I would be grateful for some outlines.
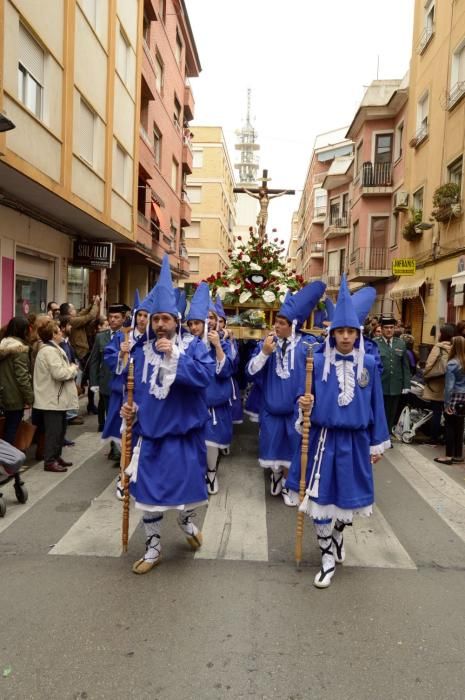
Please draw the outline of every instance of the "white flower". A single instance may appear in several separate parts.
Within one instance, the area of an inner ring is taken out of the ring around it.
[[[280,284],[278,287],[279,292],[285,294],[287,291],[287,285],[285,284]]]
[[[250,256],[246,254],[245,253],[242,257],[242,261],[245,262],[250,262]]]
[[[273,270],[270,274],[270,275],[278,278],[282,277],[282,272],[277,270]]]
[[[283,303],[286,295],[285,293],[284,293],[279,296],[279,300],[282,304]]]
[[[250,269],[254,271],[261,271],[261,266],[253,262],[251,262],[250,265]]]
[[[239,299],[239,303],[245,303],[251,296],[252,295],[250,291],[243,291],[240,296]]]
[[[232,293],[239,289],[241,285],[239,284],[230,284],[228,288],[228,291]]]
[[[222,301],[225,299],[226,294],[230,291],[228,287],[221,287],[217,289],[217,293]]]
[[[263,300],[267,303],[272,303],[276,298],[276,297],[275,293],[270,290],[266,290],[263,294]]]

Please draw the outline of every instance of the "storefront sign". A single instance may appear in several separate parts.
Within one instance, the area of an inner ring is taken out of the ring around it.
[[[74,241],[73,248],[73,265],[94,268],[111,268],[113,259],[113,244],[109,242]]]
[[[392,259],[392,274],[397,276],[414,275],[416,271],[416,260],[409,258],[402,258],[398,259]]]

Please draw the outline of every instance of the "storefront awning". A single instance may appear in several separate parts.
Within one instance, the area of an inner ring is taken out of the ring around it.
[[[465,285],[465,272],[461,272],[457,274],[456,274],[451,277],[451,287],[462,286],[460,285]]]
[[[404,276],[397,281],[389,292],[390,298],[395,300],[410,299],[420,296],[420,289],[426,280],[426,276],[423,270],[418,270],[414,275]]]

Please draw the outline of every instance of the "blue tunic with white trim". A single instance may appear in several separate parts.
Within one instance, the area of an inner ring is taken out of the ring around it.
[[[318,496],[310,499],[321,506],[334,506],[339,509],[348,510],[360,509],[372,505],[374,501],[373,474],[370,454],[381,454],[390,444],[384,409],[381,381],[375,356],[364,356],[364,370],[360,382],[356,378],[357,368],[354,364],[355,383],[353,399],[346,405],[339,405],[338,398],[341,391],[335,366],[331,364],[327,382],[323,381],[324,354],[317,353],[314,357],[314,366],[312,390],[315,399],[311,417],[310,440],[306,477],[307,487],[316,485],[314,477],[308,485],[314,467],[320,460],[320,474]],[[295,453],[286,483],[291,490],[298,491],[300,478],[300,449]]]
[[[150,391],[154,367],[149,363],[146,383],[142,382],[144,351],[138,346],[134,353],[135,375],[135,401],[138,405],[137,419],[133,429],[135,440],[141,439],[136,482],[130,484],[130,491],[136,502],[136,506],[143,509],[145,505],[152,509],[166,509],[204,502],[207,498],[205,479],[206,467],[205,427],[209,417],[206,399],[206,389],[212,380],[215,366],[203,342],[197,338],[192,341],[187,352],[181,353],[177,361],[175,378],[165,398],[156,398]],[[155,355],[162,356],[155,351]]]
[[[216,368],[214,375],[207,388],[206,397],[210,415],[206,428],[206,444],[221,448],[229,447],[232,440],[233,427],[232,426],[232,412],[231,407],[232,387],[231,380],[233,372],[233,362],[231,358],[231,350],[228,341],[221,340],[221,346],[225,355],[225,359],[220,370],[216,358],[216,351],[214,346],[211,346],[209,353],[212,360],[215,364]]]
[[[107,414],[102,434],[102,439],[111,438],[115,440],[121,440],[121,420],[120,412],[123,400],[124,384],[124,379],[123,374],[116,374],[120,350],[120,345],[125,339],[123,331],[119,331],[114,334],[112,340],[104,347],[104,361],[113,374],[110,386],[111,391],[109,401]]]

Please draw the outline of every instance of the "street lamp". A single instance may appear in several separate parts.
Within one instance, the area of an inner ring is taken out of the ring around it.
[[[13,129],[17,126],[4,114],[0,112],[0,132],[5,132]]]

